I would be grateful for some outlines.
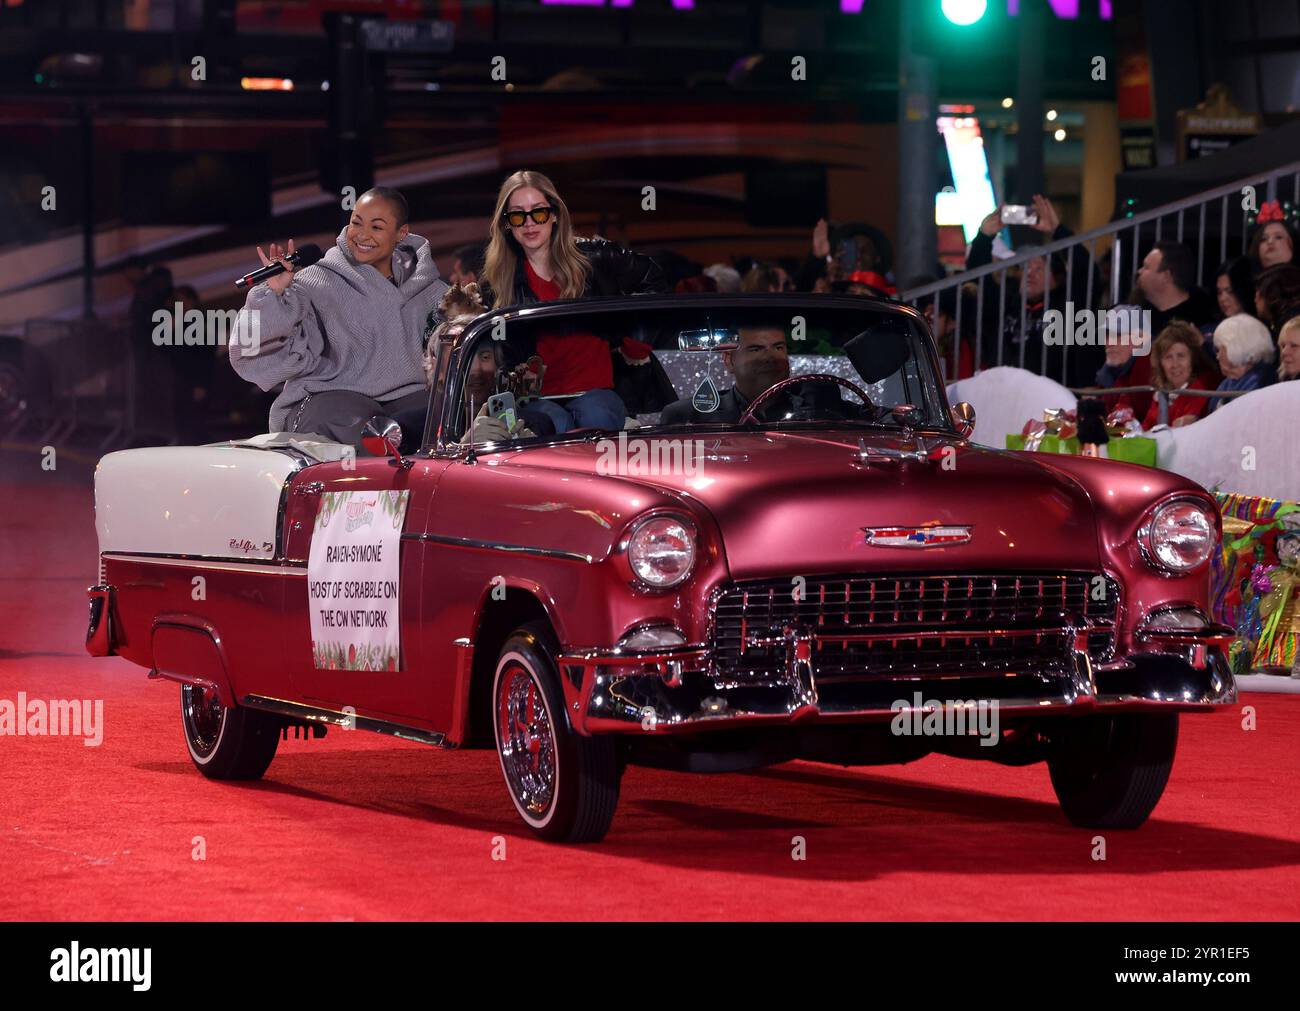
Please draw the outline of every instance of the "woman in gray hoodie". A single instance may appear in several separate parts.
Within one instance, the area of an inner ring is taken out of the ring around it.
[[[268,255],[258,248],[264,266],[279,261],[287,270],[251,288],[240,318],[241,339],[229,342],[230,361],[237,373],[265,390],[284,384],[270,411],[271,432],[311,432],[342,443],[357,445],[362,427],[371,416],[428,407],[422,357],[424,336],[439,322],[438,306],[449,286],[441,280],[426,238],[409,233],[407,203],[398,190],[381,187],[367,191],[356,203],[349,223],[317,264],[294,271],[284,258],[295,250],[291,239],[286,250],[272,244]],[[256,340],[245,337],[256,312]]]

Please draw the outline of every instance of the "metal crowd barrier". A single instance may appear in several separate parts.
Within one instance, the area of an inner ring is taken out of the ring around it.
[[[1160,406],[1159,415],[1168,418],[1171,395],[1192,397],[1234,399],[1256,391],[1254,390],[1239,390],[1225,391],[1190,389],[1181,389],[1172,391],[1147,385],[1103,388],[1097,387],[1073,388],[1069,391],[1079,397],[1087,396],[1096,397],[1115,395],[1132,392],[1153,393]]]
[[[1076,271],[1087,269],[1089,304],[1080,308],[1095,309],[1120,304],[1128,294],[1121,291],[1121,278],[1133,283],[1142,258],[1153,243],[1167,237],[1182,242],[1189,226],[1194,229],[1198,284],[1206,284],[1206,270],[1214,270],[1227,259],[1230,243],[1235,255],[1245,254],[1248,230],[1243,188],[1255,187],[1257,207],[1289,191],[1292,200],[1300,204],[1300,161],[1106,224],[1100,228],[1035,247],[1012,256],[899,294],[899,299],[921,309],[923,301],[932,298],[936,322],[942,293],[955,291],[955,331],[950,360],[943,360],[949,383],[958,377],[962,340],[974,339],[974,369],[1012,365],[1048,376],[1047,345],[1040,341],[1041,350],[1036,356],[1026,340],[1021,342],[1016,360],[1006,361],[1008,349],[1004,336],[1007,310],[1018,311],[1021,335],[1026,329],[1028,303],[1022,286],[1018,306],[1007,304],[1007,274],[1032,260],[1060,253],[1066,261],[1064,289],[1046,290],[1044,309],[1060,308],[1075,286]],[[998,307],[996,331],[996,361],[985,362],[985,290],[996,276]],[[1113,239],[1111,268],[1105,298],[1099,300],[1092,293],[1099,241]],[[974,335],[963,324],[962,286],[976,283]],[[1217,237],[1217,260],[1207,261],[1207,252],[1214,253],[1212,238]],[[1062,355],[1061,380],[1065,384],[1067,355]],[[1151,234],[1144,240],[1144,228]]]

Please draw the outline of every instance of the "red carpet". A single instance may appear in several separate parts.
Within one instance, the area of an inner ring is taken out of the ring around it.
[[[1107,833],[1107,860],[1092,860],[1092,833],[1072,829],[1059,813],[1044,765],[1019,770],[934,757],[906,767],[856,771],[798,762],[757,773],[706,777],[629,769],[613,831],[599,847],[562,848],[533,841],[518,824],[491,752],[444,752],[360,732],[284,743],[264,782],[252,786],[210,783],[193,770],[182,743],[176,686],[146,681],[144,671],[116,658],[95,660],[84,655],[84,589],[95,577],[91,494],[84,484],[25,465],[5,485],[0,521],[0,698],[104,699],[105,733],[97,749],[72,738],[0,737],[0,919],[356,919],[866,919],[870,920],[1135,919],[1300,919],[1300,820],[1296,803],[1296,759],[1300,752],[1300,697],[1245,695],[1258,711],[1258,730],[1244,733],[1235,714],[1184,718],[1178,758],[1165,797],[1143,830]],[[791,860],[793,836],[807,839],[807,860]],[[505,837],[507,860],[492,860],[494,836]],[[206,861],[191,857],[198,835],[206,842]]]

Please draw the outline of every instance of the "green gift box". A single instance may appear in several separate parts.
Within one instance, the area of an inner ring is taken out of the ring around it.
[[[1106,458],[1153,467],[1157,467],[1157,445],[1155,440],[1139,436],[1124,438],[1113,438],[1106,445],[1104,451]],[[1080,445],[1076,436],[1063,441],[1058,434],[1047,433],[1043,436],[1038,451],[1071,455],[1080,455]],[[1006,447],[1012,450],[1024,450],[1025,438],[1022,434],[1007,434]]]

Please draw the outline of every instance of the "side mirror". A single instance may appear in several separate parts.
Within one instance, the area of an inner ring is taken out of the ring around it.
[[[400,425],[392,419],[381,415],[377,415],[370,418],[364,425],[361,438],[362,446],[369,454],[379,457],[394,457],[400,463],[402,459],[400,451],[403,435]]]
[[[976,421],[975,408],[969,403],[964,401],[950,407],[950,412],[953,422],[962,438],[969,438],[975,429]]]

